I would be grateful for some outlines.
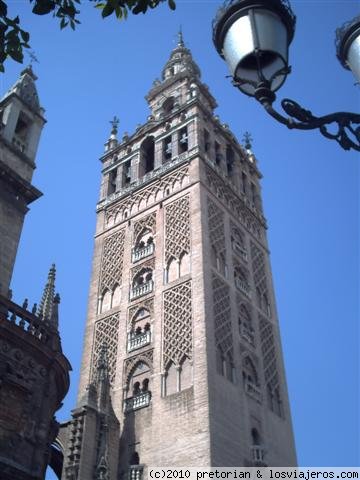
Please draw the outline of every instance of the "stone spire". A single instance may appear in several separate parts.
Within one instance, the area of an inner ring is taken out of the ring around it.
[[[13,94],[15,94],[34,111],[43,114],[43,110],[40,105],[36,87],[35,82],[37,78],[32,69],[31,64],[21,72],[19,79],[15,83],[8,91],[4,96],[1,101]]]
[[[196,78],[200,78],[201,74],[200,70],[198,66],[193,59],[190,51],[185,45],[181,28],[179,29],[178,36],[178,42],[176,47],[171,51],[170,57],[165,66],[162,72],[162,79],[166,80],[180,72],[187,72]]]
[[[49,271],[47,282],[45,286],[41,301],[37,311],[37,315],[42,317],[43,320],[48,321],[51,325],[58,329],[58,305],[60,302],[60,298],[59,294],[55,294],[55,283],[56,271],[55,264],[52,265]]]

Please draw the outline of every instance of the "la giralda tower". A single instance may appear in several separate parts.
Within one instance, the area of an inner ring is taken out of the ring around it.
[[[216,101],[201,79],[200,70],[179,34],[179,40],[163,70],[161,81],[156,80],[146,98],[150,108],[147,122],[118,141],[116,119],[102,159],[102,180],[98,205],[93,264],[78,400],[70,421],[63,426],[59,441],[65,452],[62,478],[67,480],[118,479],[141,480],[149,466],[295,466],[296,458],[266,235],[266,222],[263,215],[257,161],[249,146],[239,144],[227,125],[222,124],[214,113]]]

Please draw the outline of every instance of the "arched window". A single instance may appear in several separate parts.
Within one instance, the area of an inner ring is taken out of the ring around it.
[[[112,296],[112,308],[119,306],[121,302],[121,287],[118,285],[116,285],[113,291]]]
[[[139,465],[140,461],[140,459],[138,454],[135,450],[131,456],[130,461],[130,465]]]
[[[252,428],[251,432],[252,444],[257,446],[261,445],[261,438],[259,433],[257,429],[256,428]]]
[[[180,255],[179,264],[179,276],[181,277],[190,273],[190,256],[187,251],[186,253],[185,251]]]
[[[110,291],[109,290],[105,290],[102,295],[100,309],[100,313],[102,313],[108,311],[110,308],[111,310],[111,298],[112,296]]]
[[[247,278],[247,274],[245,272],[239,265],[235,265],[234,270],[234,282],[237,289],[241,291],[247,295],[249,295],[250,288],[248,282]]]
[[[174,107],[175,100],[174,97],[170,97],[166,99],[162,105],[162,109],[163,113],[164,116],[169,115],[172,111]]]
[[[231,242],[233,251],[240,256],[245,260],[247,260],[247,254],[244,236],[240,230],[232,224],[231,233]]]
[[[154,169],[155,155],[155,148],[154,137],[150,136],[145,139],[142,143],[140,149],[140,164],[139,177],[141,177]]]
[[[231,177],[233,173],[234,159],[234,152],[232,148],[228,145],[226,149],[226,161],[227,173],[229,177]]]
[[[246,341],[252,345],[254,345],[254,330],[252,326],[252,322],[251,317],[247,309],[244,305],[240,305],[239,312],[238,323],[240,336],[246,340]]]
[[[179,154],[186,152],[188,149],[188,134],[187,127],[183,127],[179,132],[178,143],[178,150]]]
[[[110,195],[116,191],[117,187],[117,169],[114,169],[109,172],[108,177],[107,195]]]
[[[261,403],[261,391],[259,387],[259,384],[257,371],[253,362],[249,356],[245,356],[243,360],[242,369],[243,382],[245,391],[252,398],[259,403]]]
[[[148,282],[152,281],[152,270],[149,268],[143,268],[134,278],[133,283],[133,287],[135,287],[143,285]]]
[[[145,228],[138,236],[135,240],[135,244],[132,250],[132,262],[136,262],[148,256],[153,254],[154,250],[154,244],[153,233],[149,228]]]
[[[125,412],[132,411],[148,406],[150,403],[151,394],[150,387],[150,379],[151,371],[149,366],[143,361],[141,360],[136,363],[128,379],[127,384],[125,403]]]
[[[164,391],[165,395],[170,395],[178,392],[188,388],[193,384],[192,375],[192,366],[189,358],[185,355],[182,359],[179,365],[175,365],[171,360],[166,367],[164,381],[165,379],[165,387]]]
[[[151,268],[145,267],[138,272],[133,279],[132,284],[132,288],[130,292],[130,299],[138,298],[140,296],[145,295],[153,291],[153,273]]]
[[[140,394],[140,381],[139,383],[138,381],[133,384],[132,396],[136,396]]]
[[[188,357],[186,356],[185,355],[181,362],[180,366],[179,375],[180,373],[179,384],[179,390],[183,390],[190,387],[193,383],[192,374],[192,366],[190,361]]]
[[[151,323],[150,315],[149,311],[141,307],[134,315],[131,320],[130,331],[128,334],[128,352],[141,348],[151,343]]]
[[[243,361],[243,379],[245,384],[249,384],[257,386],[258,384],[258,377],[256,369],[253,362],[249,356],[246,356]]]

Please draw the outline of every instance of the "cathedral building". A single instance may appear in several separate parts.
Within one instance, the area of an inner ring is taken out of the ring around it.
[[[40,304],[30,307],[26,299],[20,306],[13,301],[10,285],[24,219],[30,204],[41,196],[41,192],[31,184],[38,144],[45,121],[44,112],[40,105],[35,83],[36,77],[29,66],[21,74],[19,79],[0,101],[0,476],[1,480],[43,480],[48,464],[61,476],[62,458],[60,449],[55,447],[59,426],[54,416],[68,390],[70,364],[63,354],[58,329],[58,306],[61,298],[55,292],[55,265],[51,267]],[[28,281],[35,281],[32,272],[26,272]]]
[[[156,80],[146,98],[151,110],[147,121],[131,135],[126,134],[118,141],[116,118],[102,158],[102,178],[97,213],[94,256],[78,398],[72,419],[63,426],[59,439],[64,449],[63,480],[141,479],[149,466],[295,466],[296,459],[266,234],[266,221],[262,211],[259,168],[249,143],[242,146],[214,113],[216,101],[202,80],[200,70],[179,34],[179,41],[162,71],[161,80]]]

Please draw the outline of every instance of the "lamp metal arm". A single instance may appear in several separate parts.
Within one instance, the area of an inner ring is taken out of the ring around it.
[[[322,135],[329,139],[336,140],[343,149],[360,151],[360,114],[345,112],[338,112],[319,117],[313,115],[311,111],[303,108],[296,102],[290,99],[282,99],[281,104],[282,108],[289,117],[286,117],[274,109],[273,103],[276,99],[275,93],[270,89],[268,84],[264,82],[258,85],[255,92],[255,97],[263,106],[267,112],[271,116],[281,123],[285,125],[290,129],[308,130],[319,129]],[[328,130],[328,125],[335,124],[338,129],[333,133]]]

